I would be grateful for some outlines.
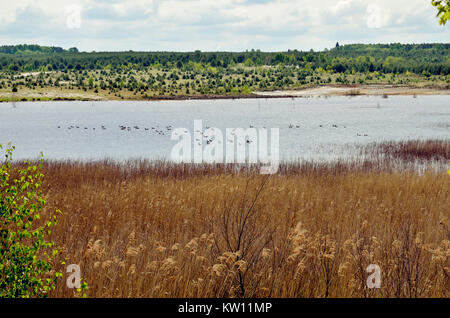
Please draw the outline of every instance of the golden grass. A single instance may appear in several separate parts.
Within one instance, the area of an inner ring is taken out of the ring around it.
[[[67,264],[75,263],[81,266],[83,278],[89,283],[89,297],[449,297],[450,284],[449,176],[445,173],[427,172],[419,175],[413,171],[385,171],[372,167],[361,169],[341,165],[323,166],[284,167],[281,173],[268,178],[256,173],[226,173],[218,167],[207,170],[188,170],[187,166],[158,163],[151,165],[129,163],[120,165],[105,161],[88,163],[66,162],[46,162],[43,168],[46,178],[44,191],[48,198],[48,210],[59,208],[64,212],[51,236],[67,258]],[[379,264],[381,271],[381,289],[368,289],[366,267],[370,264]],[[70,298],[74,294],[61,280],[52,296]]]

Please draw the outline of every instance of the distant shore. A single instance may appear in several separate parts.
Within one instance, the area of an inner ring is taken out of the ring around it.
[[[386,96],[395,95],[450,95],[450,89],[446,89],[434,87],[418,87],[410,86],[388,85],[348,85],[346,86],[321,86],[296,90],[284,90],[268,92],[256,92],[255,94],[261,96],[280,97],[278,96],[299,97],[337,96],[351,96],[366,95],[371,96],[388,95]]]
[[[15,93],[10,93],[0,92],[0,102],[50,101],[113,101],[117,100],[138,101],[184,100],[203,100],[226,99],[276,98],[302,98],[321,97],[344,96],[383,96],[383,97],[399,95],[413,96],[428,95],[450,95],[450,89],[439,87],[419,87],[408,85],[342,85],[336,86],[328,85],[303,88],[271,91],[258,91],[247,94],[224,95],[218,94],[184,95],[179,95],[153,96],[138,98],[108,98],[89,92],[81,92],[77,93],[50,89],[47,91],[36,93],[32,91],[26,91]]]

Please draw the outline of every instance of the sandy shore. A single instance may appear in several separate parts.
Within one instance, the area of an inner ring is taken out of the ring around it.
[[[375,85],[362,85],[360,86],[344,86],[346,87],[338,86],[324,86],[304,89],[263,92],[255,92],[255,94],[259,96],[271,97],[275,96],[278,97],[282,96],[291,97],[307,97],[330,96],[346,96],[369,95],[373,96],[382,95],[450,95],[450,89],[426,88],[422,88],[403,86]]]
[[[217,95],[211,94],[184,96],[158,96],[143,98],[128,98],[120,99],[93,93],[89,91],[85,92],[81,91],[74,92],[66,90],[55,90],[51,89],[38,92],[29,90],[16,93],[4,92],[0,92],[0,102],[44,100],[69,100],[101,101],[114,100],[149,100],[153,101],[158,100],[197,100],[261,98],[301,98],[337,96],[370,96],[411,95],[450,95],[450,89],[426,87],[399,86],[383,85],[355,85],[353,86],[324,86],[301,89],[290,90],[268,91],[254,92],[250,94],[232,95]]]

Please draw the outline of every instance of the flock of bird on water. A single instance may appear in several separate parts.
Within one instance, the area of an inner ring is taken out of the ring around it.
[[[144,127],[143,130],[146,131],[151,131],[159,135],[164,135],[169,133],[174,128],[170,125],[168,125],[163,128],[158,127],[160,126],[150,127]],[[139,130],[142,128],[138,126],[128,126],[120,125],[118,126],[121,131],[126,131]],[[89,130],[89,128],[85,126],[84,127],[72,125],[67,127],[68,130],[75,129],[80,129]],[[290,123],[288,127],[290,129],[299,129],[302,127],[298,124],[294,124]],[[208,144],[214,140],[212,139],[208,139],[208,136],[203,134],[203,132],[199,131],[207,141]],[[105,130],[107,129],[105,125],[101,125],[101,130]],[[339,128],[339,126],[335,124],[331,124],[333,128]],[[367,134],[363,134],[357,133],[357,136],[368,136]],[[324,128],[325,126],[321,124],[317,127]],[[256,127],[250,124],[249,128],[254,128]],[[205,129],[207,130],[211,127],[207,126],[206,125]],[[247,139],[247,143],[251,143],[251,140]],[[97,130],[94,126],[91,130]],[[60,129],[63,127],[59,126],[56,128]],[[347,128],[346,126],[342,126],[343,128]],[[265,128],[267,127],[262,127]]]
[[[120,125],[118,126],[121,131],[130,131],[133,129],[137,130],[142,129],[138,126],[132,126],[134,127],[128,126]],[[165,130],[163,129],[159,129],[159,126],[155,126],[157,127],[152,127],[151,126],[151,130],[160,135],[165,135]],[[91,129],[85,126],[84,127],[72,125],[67,127],[68,130],[75,129],[81,129],[88,130]],[[164,128],[168,131],[167,132],[172,130],[172,127],[173,126],[169,125]],[[105,125],[101,125],[101,130],[105,130],[107,129]],[[147,128],[144,128],[145,132],[150,130],[150,128],[145,127]],[[59,126],[56,128],[60,129],[63,127]],[[93,126],[92,130],[96,130],[95,126],[94,128]]]

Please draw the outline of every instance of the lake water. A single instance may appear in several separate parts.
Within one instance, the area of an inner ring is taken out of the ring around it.
[[[284,160],[309,159],[331,159],[342,154],[342,146],[368,143],[375,141],[382,141],[435,138],[449,140],[450,110],[449,96],[391,96],[387,99],[373,96],[308,98],[163,101],[140,102],[130,101],[83,102],[46,102],[0,103],[0,144],[11,142],[17,147],[15,159],[36,158],[42,151],[47,159],[92,159],[111,158],[120,160],[140,157],[157,159],[170,159],[171,148],[178,142],[170,139],[174,128],[183,127],[194,133],[194,119],[202,120],[204,127],[217,127],[225,133],[225,128],[279,128],[280,140],[280,158]]]

